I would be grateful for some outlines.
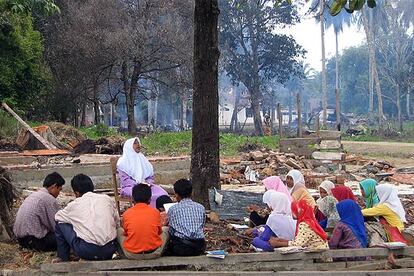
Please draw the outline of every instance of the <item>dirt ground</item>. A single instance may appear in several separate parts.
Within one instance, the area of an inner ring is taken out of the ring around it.
[[[392,164],[397,167],[407,167],[414,166],[414,143],[387,142],[362,142],[346,141],[342,141],[344,148],[346,152],[351,154],[360,155],[371,157],[375,157],[384,159]]]

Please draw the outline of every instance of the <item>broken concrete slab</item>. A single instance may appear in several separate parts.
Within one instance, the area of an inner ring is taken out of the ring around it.
[[[340,131],[324,130],[319,130],[318,135],[318,137],[322,140],[331,140],[340,139],[341,137],[341,133]]]
[[[316,151],[312,153],[312,158],[319,160],[323,160],[338,161],[342,161],[345,159],[345,155],[344,153],[332,152],[318,152]]]
[[[319,149],[322,150],[338,150],[342,148],[342,145],[340,141],[336,140],[321,140],[320,144],[319,145]]]

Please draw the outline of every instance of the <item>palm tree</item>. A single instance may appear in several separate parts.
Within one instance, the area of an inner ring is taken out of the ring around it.
[[[412,6],[414,1],[410,0],[398,0],[400,1],[395,1],[397,10],[402,14],[402,17],[401,17],[403,25],[408,29],[412,26],[412,49],[414,52],[414,10]],[[407,85],[406,104],[406,112],[407,116],[411,116],[410,109],[410,95],[412,83],[411,82],[411,86],[410,83]]]
[[[339,99],[340,101],[339,78],[339,54],[338,47],[339,49],[338,38],[339,34],[343,31],[343,25],[350,25],[352,20],[352,16],[343,9],[339,14],[333,17],[329,15],[325,17],[325,25],[327,30],[332,26],[334,30],[335,36],[335,44],[336,48],[335,55],[335,76],[336,74],[335,82],[336,104],[336,115],[337,129],[340,130],[340,124],[341,126],[340,117],[340,104]]]
[[[386,33],[388,23],[386,14],[384,10],[385,5],[383,0],[376,0],[376,7],[372,9],[367,7],[363,8],[360,13],[356,14],[355,19],[359,23],[358,26],[363,26],[366,35],[368,47],[369,55],[369,110],[368,114],[373,114],[373,106],[374,84],[377,96],[378,108],[378,120],[379,128],[382,129],[382,123],[384,118],[381,87],[375,54],[376,50],[375,39],[379,30],[381,29]]]
[[[352,17],[349,13],[342,9],[341,12],[335,16],[331,16],[329,12],[329,7],[325,0],[313,0],[312,7],[315,7],[319,4],[321,7],[319,17],[315,17],[316,21],[321,24],[322,48],[322,86],[324,101],[323,107],[324,109],[323,114],[324,126],[326,123],[326,108],[327,104],[326,87],[326,79],[325,56],[324,33],[325,29],[329,29],[332,25],[335,35],[336,49],[335,58],[336,62],[335,73],[336,73],[335,90],[337,100],[336,103],[336,109],[337,127],[340,131],[340,106],[339,101],[340,97],[339,84],[339,51],[338,36],[343,30],[343,25],[350,25],[352,21]]]

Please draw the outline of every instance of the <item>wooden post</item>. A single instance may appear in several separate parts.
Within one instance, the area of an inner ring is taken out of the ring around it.
[[[279,134],[281,140],[283,136],[283,115],[281,110],[281,106],[279,102],[277,105],[277,111],[279,127]]]
[[[316,133],[319,138],[320,124],[320,114],[318,114],[315,119],[317,121],[315,122],[316,128]]]
[[[35,131],[22,119],[5,103],[3,101],[2,105],[21,125],[25,128],[47,149],[58,149],[53,145],[52,145],[46,140],[42,137]]]
[[[339,89],[340,88],[336,89],[336,116],[337,130],[340,131],[341,131],[341,120],[340,103],[340,94]]]
[[[302,115],[301,102],[300,95],[301,94],[297,93],[297,115],[298,123],[297,136],[300,138],[302,138]]]

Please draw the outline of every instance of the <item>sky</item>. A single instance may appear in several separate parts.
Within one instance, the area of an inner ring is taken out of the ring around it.
[[[307,52],[305,59],[305,63],[308,63],[313,68],[318,71],[322,69],[321,62],[321,49],[320,24],[316,23],[314,18],[309,18],[309,15],[304,15],[301,11],[301,22],[282,32],[284,33],[291,34],[295,39]],[[356,25],[353,25],[349,27],[345,27],[339,37],[339,52],[341,53],[343,49],[349,48],[349,47],[361,45],[365,40],[365,34],[362,27],[360,31]],[[325,51],[327,59],[335,55],[335,37],[333,28],[325,30]]]

